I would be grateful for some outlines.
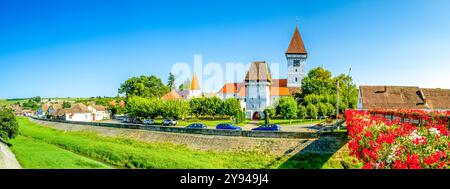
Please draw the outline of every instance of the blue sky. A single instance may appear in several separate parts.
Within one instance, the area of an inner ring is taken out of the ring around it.
[[[51,97],[70,97],[115,96],[120,83],[133,76],[144,75],[157,75],[165,82],[173,64],[180,62],[193,63],[194,54],[202,54],[204,63],[217,62],[223,64],[230,62],[248,63],[255,60],[281,63],[281,77],[285,77],[286,70],[284,53],[292,35],[298,17],[300,31],[309,54],[307,70],[321,65],[331,70],[333,74],[346,73],[352,68],[351,74],[358,85],[407,85],[430,87],[450,88],[450,4],[449,0],[327,0],[263,1],[184,1],[52,0],[6,0],[0,2],[0,98],[16,98],[36,96]]]

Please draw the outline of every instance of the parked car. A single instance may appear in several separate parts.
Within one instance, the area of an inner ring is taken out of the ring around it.
[[[271,125],[265,125],[255,128],[252,129],[252,131],[280,131],[281,129],[282,128],[278,125],[274,124],[269,124]]]
[[[155,124],[155,121],[152,119],[144,119],[143,124],[147,125],[151,125]]]
[[[174,119],[166,119],[163,121],[163,125],[166,126],[174,126],[178,124],[178,121]]]
[[[242,128],[237,126],[235,126],[231,124],[227,124],[229,123],[225,124],[220,124],[216,126],[216,129],[227,130],[242,130]]]
[[[134,118],[132,123],[137,124],[142,124],[143,123],[141,119],[139,118]]]
[[[131,123],[131,118],[127,116],[123,116],[125,117],[122,117],[122,122],[127,123]]]
[[[208,127],[204,124],[200,123],[194,123],[189,125],[185,128],[190,129],[205,129]]]

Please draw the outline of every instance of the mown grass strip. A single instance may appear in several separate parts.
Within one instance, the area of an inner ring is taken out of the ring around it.
[[[27,137],[19,136],[10,142],[14,145],[10,148],[14,154],[23,168],[34,169],[99,169],[103,169],[112,168],[109,166],[104,164],[76,154],[53,145],[40,141],[35,140]]]

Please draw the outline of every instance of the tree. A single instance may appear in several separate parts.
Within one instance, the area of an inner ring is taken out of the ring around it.
[[[297,109],[298,109],[297,113],[297,117],[301,119],[305,119],[305,118],[307,115],[307,111],[305,107],[306,106],[304,106],[300,104],[299,104]]]
[[[160,109],[161,115],[165,118],[172,118],[176,119],[185,118],[185,117],[188,113],[189,109],[189,104],[187,101],[183,100],[163,100],[162,102],[161,111]]]
[[[4,140],[12,139],[16,137],[18,133],[19,126],[17,121],[11,109],[0,109],[0,138],[2,138]]]
[[[71,104],[69,102],[65,101],[64,101],[62,105],[62,108],[71,108]]]
[[[206,98],[205,100],[206,110],[206,114],[211,115],[214,121],[216,115],[221,114],[223,105],[223,101],[219,98],[217,97],[214,97],[210,98]]]
[[[226,115],[231,116],[235,116],[240,110],[241,112],[241,105],[239,100],[235,98],[228,98],[224,101],[223,106],[223,113]]]
[[[292,97],[283,97],[279,99],[278,108],[280,112],[280,115],[285,119],[289,119],[290,121],[290,123],[292,123],[291,120],[297,116],[297,104],[296,100]]]
[[[324,118],[328,115],[329,111],[329,110],[327,105],[321,102],[317,104],[318,114],[324,117]]]
[[[316,119],[317,119],[318,111],[317,107],[313,104],[310,104],[306,106],[307,113],[311,120],[313,118]]]
[[[179,90],[181,91],[189,89],[191,84],[191,80],[188,78],[186,81],[179,86]]]
[[[175,88],[175,77],[170,71],[168,79],[168,83],[167,86],[172,90],[176,89]]]
[[[301,83],[302,95],[307,96],[305,95],[312,94],[332,94],[334,89],[336,89],[335,84],[333,81],[332,76],[330,71],[326,70],[322,67],[318,67],[313,69],[312,69],[308,72],[308,76],[303,79]]]
[[[194,98],[189,101],[189,107],[190,105],[189,111],[190,109],[190,114],[195,116],[197,118],[201,115],[205,115],[207,113],[206,110],[205,98],[201,97],[203,98]]]
[[[119,94],[125,94],[127,98],[134,96],[142,97],[147,98],[152,98],[156,97],[157,98],[161,97],[166,94],[170,91],[170,88],[163,84],[161,80],[155,76],[142,76],[138,77],[134,77],[127,80],[123,83],[121,85],[119,89],[118,88]]]
[[[275,108],[269,107],[264,110],[265,120],[265,125],[269,125],[270,123],[270,118],[275,116],[276,112]]]

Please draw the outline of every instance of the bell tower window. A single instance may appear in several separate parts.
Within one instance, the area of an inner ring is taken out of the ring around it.
[[[300,67],[300,60],[294,60],[293,62],[293,66],[296,67]]]

